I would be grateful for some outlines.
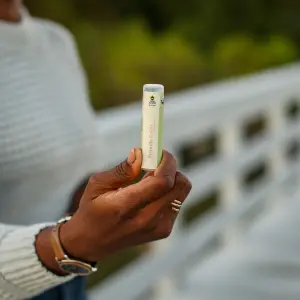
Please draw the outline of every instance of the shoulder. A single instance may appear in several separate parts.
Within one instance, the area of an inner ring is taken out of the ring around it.
[[[52,48],[59,48],[64,51],[67,56],[71,55],[77,57],[77,47],[75,39],[71,31],[62,25],[52,21],[38,18],[33,18],[36,26],[48,43]]]
[[[64,63],[67,63],[74,68],[74,71],[79,73],[86,85],[86,74],[84,68],[83,68],[81,59],[79,55],[76,41],[71,31],[62,25],[50,20],[46,19],[42,19],[35,17],[33,18],[35,26],[39,32],[40,39],[47,44],[49,49],[57,55],[64,58]]]
[[[52,39],[54,41],[52,42],[57,42],[74,43],[74,38],[70,30],[68,29],[64,26],[55,22],[50,20],[37,18],[35,16],[34,20],[37,26],[41,31],[42,29],[46,35],[47,33],[47,37]]]

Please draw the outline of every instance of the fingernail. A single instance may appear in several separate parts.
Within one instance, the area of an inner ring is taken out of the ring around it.
[[[127,161],[129,165],[130,163],[130,165],[134,163],[136,159],[135,150],[136,149],[132,149],[128,156]]]

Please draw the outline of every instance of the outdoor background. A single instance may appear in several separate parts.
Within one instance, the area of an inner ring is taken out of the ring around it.
[[[208,0],[204,1],[194,0],[151,0],[50,0],[46,1],[26,0],[25,3],[33,15],[54,20],[64,25],[74,34],[80,55],[89,80],[92,104],[96,110],[123,104],[141,99],[142,87],[145,83],[159,83],[164,85],[166,93],[234,76],[242,75],[291,62],[297,60],[300,54],[300,24],[299,19],[300,1],[292,0]],[[120,253],[103,262],[99,271],[90,281],[91,285],[105,278],[143,253],[147,248],[138,248]],[[211,194],[202,206],[193,208],[187,216],[187,220],[192,220],[193,216],[206,211],[209,206],[216,203],[217,194]],[[197,146],[204,153],[212,153],[215,148],[215,138]],[[263,127],[263,123],[257,122],[248,130],[249,134]],[[250,181],[265,171],[261,169],[246,180]],[[187,157],[186,165],[193,159],[184,152],[182,157]]]
[[[26,0],[25,2],[33,15],[58,21],[70,29],[75,36],[83,63],[86,69],[90,84],[93,106],[98,109],[114,106],[141,99],[142,85],[146,83],[160,83],[165,85],[166,93],[226,77],[239,75],[290,62],[298,58],[300,51],[300,24],[299,20],[300,0],[211,0],[207,1],[195,0],[83,0],[51,0],[46,1]]]

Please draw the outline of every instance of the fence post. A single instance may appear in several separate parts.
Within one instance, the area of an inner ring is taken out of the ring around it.
[[[278,133],[283,132],[284,128],[286,124],[285,120],[283,102],[279,102],[272,105],[268,108],[269,131],[271,135],[275,137]],[[287,144],[280,144],[277,148],[273,149],[269,156],[270,180],[275,180],[279,173],[283,172],[286,164],[286,160],[285,153]],[[282,186],[276,185],[275,189],[272,192],[269,199],[268,204],[269,205],[268,209],[271,209],[281,202],[284,197]]]
[[[158,300],[164,300],[170,298],[170,296],[175,293],[174,292],[177,288],[176,284],[176,280],[177,279],[172,276],[164,276],[166,277],[159,278],[159,279],[154,287],[153,294],[153,299]],[[180,233],[182,221],[181,215],[179,215],[173,230],[173,234],[167,239],[156,242],[152,244],[150,252],[151,251],[152,252],[154,256],[161,255],[166,251],[168,251],[169,247],[172,243],[172,239],[176,238],[177,233],[179,235]],[[175,148],[176,147],[169,147],[168,150],[169,151],[174,154],[176,153]],[[180,159],[177,160],[180,162]]]
[[[234,157],[238,155],[240,148],[241,139],[240,135],[240,131],[239,127],[237,123],[232,122],[226,124],[221,128],[220,137],[220,153],[225,159],[234,162]],[[221,185],[220,198],[220,207],[224,212],[229,211],[236,205],[241,191],[240,181],[238,175],[234,172],[227,174],[224,180]],[[238,224],[236,223],[228,226],[223,233],[222,239],[226,243],[233,242],[237,238],[239,231]]]

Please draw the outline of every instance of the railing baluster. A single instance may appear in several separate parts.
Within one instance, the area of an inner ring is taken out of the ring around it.
[[[234,123],[228,123],[223,126],[220,136],[220,151],[222,155],[233,162],[235,157],[238,157],[241,145],[241,141],[240,132],[238,124]],[[240,181],[238,175],[233,172],[224,176],[224,180],[221,184],[220,202],[220,206],[223,211],[227,211],[232,209],[237,203],[237,201],[241,192]],[[230,224],[225,230],[223,234],[223,241],[226,243],[233,242],[237,238],[239,230],[238,224]],[[219,171],[222,172],[222,170]]]
[[[267,111],[269,122],[269,130],[272,136],[278,135],[278,132],[283,132],[285,129],[286,121],[284,115],[284,106],[283,108],[284,101],[277,103],[270,106]],[[277,177],[279,172],[283,172],[285,168],[286,162],[285,152],[287,145],[286,143],[282,143],[269,154],[270,180],[272,180]],[[278,185],[272,192],[269,200],[266,209],[273,209],[280,202],[284,202],[284,193],[281,185]]]

